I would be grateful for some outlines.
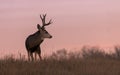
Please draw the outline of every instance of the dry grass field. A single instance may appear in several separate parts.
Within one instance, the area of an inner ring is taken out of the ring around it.
[[[45,57],[42,61],[30,61],[32,62],[27,61],[23,58],[19,59],[16,59],[12,57],[11,56],[3,59],[0,59],[0,75],[120,75],[120,47],[115,47],[115,51],[114,53],[108,54],[98,48],[83,48],[81,53],[68,53],[64,50],[58,51],[54,53],[49,57]]]

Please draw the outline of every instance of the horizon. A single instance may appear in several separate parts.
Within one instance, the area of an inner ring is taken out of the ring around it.
[[[120,33],[119,35],[120,29],[120,4],[119,6],[120,1],[116,0],[115,1],[109,0],[90,0],[92,1],[86,0],[60,0],[62,1],[54,0],[50,0],[52,1],[46,0],[38,0],[34,1],[30,0],[25,0],[27,1],[22,0],[18,1],[14,0],[8,1],[10,0],[1,0],[0,3],[0,30],[1,37],[0,41],[0,54],[4,54],[15,53],[19,52],[24,54],[25,53],[26,55],[25,41],[27,37],[31,34],[35,33],[37,30],[37,24],[41,24],[41,21],[38,15],[47,13],[47,20],[45,21],[49,21],[49,19],[53,19],[53,24],[50,24],[52,25],[46,27],[46,30],[54,37],[51,39],[45,39],[45,40],[42,44],[42,53],[46,54],[50,52],[53,52],[57,50],[65,48],[66,49],[70,51],[70,50],[75,49],[79,49],[83,46],[86,45],[93,46],[97,46],[107,49],[105,48],[110,48],[115,46],[116,45],[120,45]]]

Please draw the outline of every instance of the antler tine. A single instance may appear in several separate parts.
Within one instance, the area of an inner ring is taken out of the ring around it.
[[[50,21],[46,24],[44,25],[46,26],[51,24],[52,23],[52,19],[50,19]]]
[[[47,14],[43,14],[44,19],[45,18]]]
[[[41,21],[43,19],[41,15],[40,14]]]
[[[41,20],[42,19],[46,19],[45,18],[47,14],[42,14],[44,15],[40,15]]]
[[[40,17],[42,21],[42,24],[44,27],[45,23],[45,19],[46,15],[42,14],[44,15],[40,15]]]
[[[52,23],[52,19],[49,19],[51,20],[47,23],[45,22],[46,16],[48,14],[42,14],[44,15],[40,15],[40,17],[42,21],[42,28],[44,28],[46,26],[51,24]]]
[[[43,14],[43,27],[45,24],[46,14]]]
[[[51,23],[49,24],[53,23],[51,18],[49,22]]]
[[[42,16],[43,15],[40,15],[41,21],[42,19],[42,23],[44,26],[44,20]]]

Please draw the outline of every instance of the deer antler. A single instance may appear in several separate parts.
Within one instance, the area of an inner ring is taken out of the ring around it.
[[[51,20],[47,23],[45,22],[46,16],[46,14],[42,14],[44,15],[40,15],[40,17],[42,21],[42,28],[44,28],[46,26],[50,25],[52,23],[52,19],[49,19]]]

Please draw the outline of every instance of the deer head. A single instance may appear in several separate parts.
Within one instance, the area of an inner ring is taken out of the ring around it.
[[[44,15],[40,15],[40,19],[42,20],[42,28],[38,23],[37,25],[38,31],[39,29],[41,36],[42,34],[42,38],[52,38],[52,36],[46,31],[45,26],[47,26],[51,24],[52,22],[51,21],[53,20],[49,19],[51,20],[47,23],[45,22],[46,16],[46,14],[42,14]]]

